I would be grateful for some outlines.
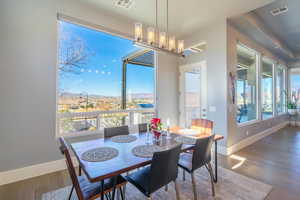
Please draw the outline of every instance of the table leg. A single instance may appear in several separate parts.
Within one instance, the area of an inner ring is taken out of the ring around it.
[[[112,178],[113,180],[113,187],[112,200],[114,200],[115,196],[116,189],[117,181],[118,176],[116,176]]]
[[[217,161],[218,163],[217,158],[217,139],[215,142],[215,157],[214,155],[215,159],[215,173],[214,182],[217,183],[218,179],[218,165]]]
[[[104,200],[104,180],[102,180],[101,183],[101,200]]]

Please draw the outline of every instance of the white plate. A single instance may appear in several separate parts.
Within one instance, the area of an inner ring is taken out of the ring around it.
[[[199,131],[192,129],[181,129],[178,131],[180,134],[192,136],[194,135],[198,135],[199,133]]]

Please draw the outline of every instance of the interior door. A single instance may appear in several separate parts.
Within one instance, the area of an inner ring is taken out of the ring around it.
[[[180,127],[190,127],[192,119],[199,118],[207,118],[207,112],[206,89],[207,83],[206,76],[206,63],[204,60],[203,62],[187,65],[181,66],[180,69]]]

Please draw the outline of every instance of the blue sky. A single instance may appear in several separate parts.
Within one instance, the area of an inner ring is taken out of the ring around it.
[[[83,92],[91,94],[110,96],[121,96],[122,58],[123,57],[139,49],[138,47],[132,45],[132,41],[122,38],[110,35],[109,34],[86,28],[76,25],[64,22],[60,22],[60,37],[67,38],[62,36],[79,38],[87,48],[90,56],[85,61],[85,63],[82,68],[80,74],[75,74],[69,73],[65,74],[59,78],[60,92],[82,93]],[[127,78],[127,89],[132,93],[153,93],[154,89],[154,69],[152,68],[133,65],[128,65]],[[61,47],[60,51],[64,51],[64,46],[65,45],[64,40],[60,43]]]

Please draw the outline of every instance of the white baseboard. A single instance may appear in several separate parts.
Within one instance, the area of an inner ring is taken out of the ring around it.
[[[224,155],[230,155],[246,147],[271,134],[283,128],[289,124],[289,122],[287,121],[279,124],[264,131],[249,137],[227,148],[222,146],[219,147],[220,151],[219,152]]]
[[[34,165],[22,168],[7,171],[1,172],[0,173],[0,186],[3,185],[19,181],[24,180],[35,177],[51,173],[66,169],[66,166],[65,159],[60,159],[62,160],[57,160],[49,162]],[[74,156],[73,161],[74,165],[78,167],[78,164],[76,159]]]

